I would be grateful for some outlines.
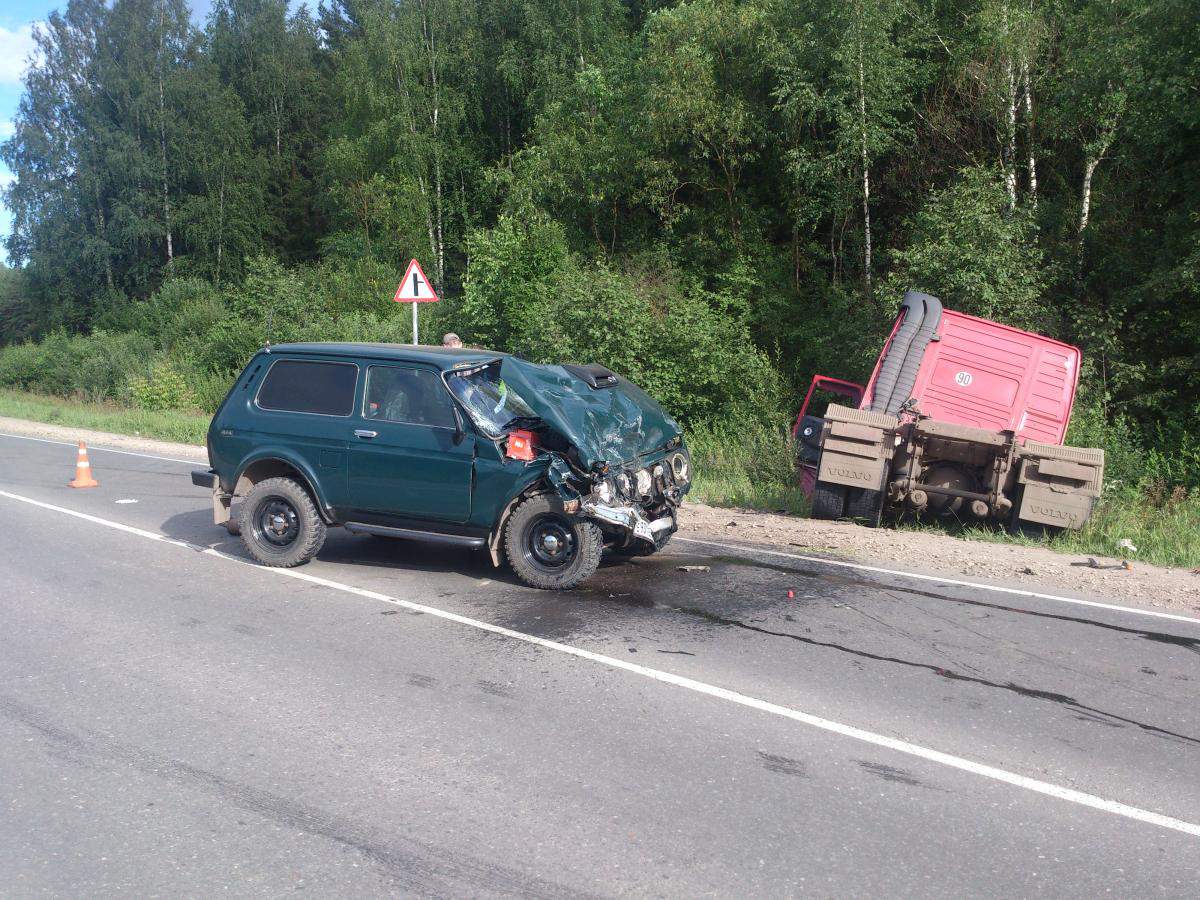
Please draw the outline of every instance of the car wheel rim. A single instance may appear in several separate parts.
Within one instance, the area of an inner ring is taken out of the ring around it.
[[[285,499],[278,497],[269,497],[261,503],[254,518],[254,527],[255,537],[273,547],[283,549],[294,543],[299,535],[300,529],[299,516],[294,506]]]
[[[556,516],[544,516],[534,521],[527,530],[523,555],[528,562],[536,567],[546,571],[558,571],[569,565],[575,559],[577,548],[574,531],[569,522],[563,518]]]

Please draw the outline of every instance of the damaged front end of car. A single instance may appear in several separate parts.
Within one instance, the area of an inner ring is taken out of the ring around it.
[[[507,458],[545,466],[544,487],[558,495],[565,513],[597,524],[609,547],[644,554],[660,548],[677,528],[679,507],[691,486],[691,461],[679,427],[659,404],[630,382],[601,366],[537,365],[511,356],[483,365],[475,365],[447,373],[447,384],[479,428],[499,443]]]

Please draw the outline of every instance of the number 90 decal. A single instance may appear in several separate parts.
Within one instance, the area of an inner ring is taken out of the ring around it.
[[[962,387],[967,387],[972,383],[973,379],[972,374],[966,371],[959,371],[955,376],[954,380],[956,384]]]

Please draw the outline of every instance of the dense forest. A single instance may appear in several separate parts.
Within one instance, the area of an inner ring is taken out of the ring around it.
[[[811,373],[864,377],[906,286],[933,292],[953,308],[1041,331],[1082,345],[1087,362],[1075,441],[1157,449],[1174,482],[1196,484],[1200,324],[1200,17],[1192,0],[326,0],[314,11],[279,0],[218,0],[200,28],[183,0],[72,0],[42,26],[12,136],[0,150],[15,179],[3,198],[15,218],[0,295],[0,383],[146,403],[214,405],[233,371],[265,338],[409,339],[407,309],[388,302],[404,263],[417,256],[444,298],[423,324],[427,341],[444,330],[537,359],[598,359],[642,382],[689,425],[753,420],[782,429]]]

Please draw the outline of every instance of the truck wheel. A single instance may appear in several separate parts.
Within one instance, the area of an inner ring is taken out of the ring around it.
[[[567,515],[559,498],[546,495],[537,495],[524,500],[512,513],[505,528],[505,551],[514,572],[521,581],[532,587],[550,590],[565,590],[575,587],[596,572],[603,550],[603,535],[597,525]]]
[[[845,514],[847,518],[854,519],[869,527],[880,527],[885,496],[883,491],[860,488],[854,488],[848,490]]]
[[[238,522],[243,542],[251,556],[263,565],[290,568],[307,562],[321,549],[326,537],[326,528],[308,491],[293,478],[276,477],[263,480],[254,485],[242,503]]]
[[[847,490],[846,486],[818,481],[814,485],[812,497],[812,517],[816,519],[834,520],[842,518],[845,508]]]

